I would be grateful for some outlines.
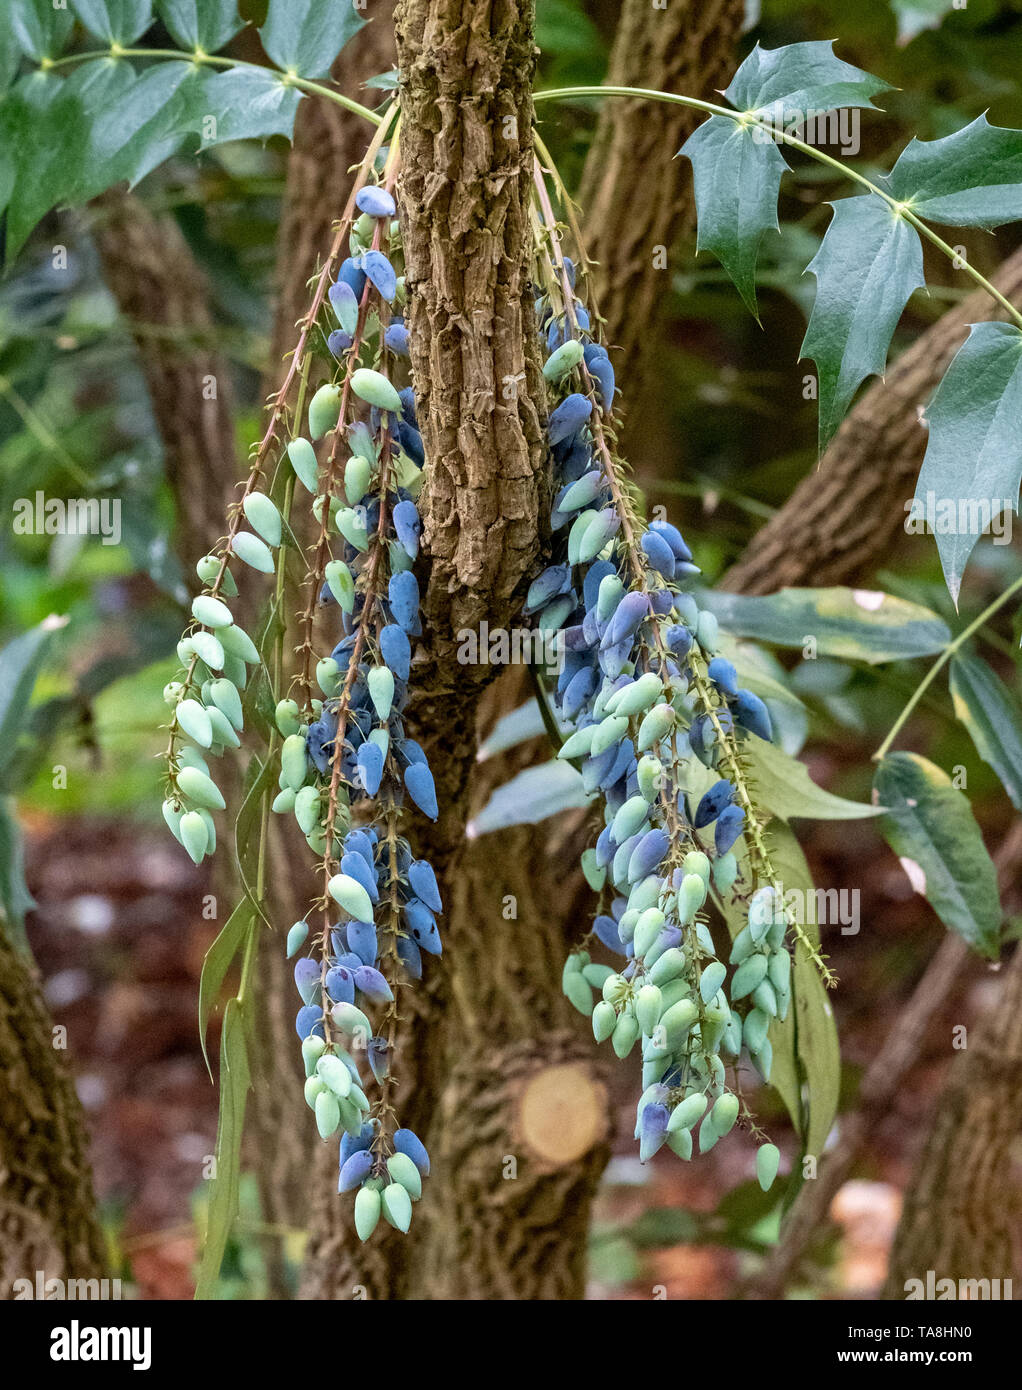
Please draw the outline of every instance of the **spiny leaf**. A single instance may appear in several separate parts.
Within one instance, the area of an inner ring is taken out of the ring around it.
[[[979,754],[994,770],[1016,808],[1022,811],[1022,706],[1014,692],[1005,685],[985,661],[956,653],[952,659],[949,679],[950,691],[956,715],[968,731]]]
[[[991,125],[983,114],[969,125],[947,137],[929,142],[911,139],[886,180],[890,191],[897,199],[910,204],[913,212],[923,218],[947,225],[991,228],[1022,218],[1022,131]]]
[[[817,295],[800,355],[816,360],[819,378],[819,449],[821,454],[836,431],[860,383],[869,375],[883,374],[894,329],[911,294],[925,285],[921,244],[916,230],[877,196],[869,194],[841,200],[833,205],[833,218],[818,252],[806,270],[817,277]]]
[[[755,277],[759,249],[765,232],[778,230],[777,205],[781,177],[788,167],[774,142],[757,139],[752,128],[725,117],[714,116],[698,127],[679,152],[691,160],[698,219],[697,250],[712,250],[731,277],[750,311],[757,316]]]
[[[106,43],[117,43],[125,46],[135,43],[153,22],[152,5],[151,0],[72,0],[74,9],[89,32]]]
[[[970,335],[952,360],[927,411],[929,438],[910,514],[921,524],[924,517],[933,529],[948,590],[957,606],[963,572],[979,535],[1001,510],[1017,512],[1022,463],[1022,331],[1010,324],[988,322],[971,326]]]
[[[804,117],[810,112],[824,112],[839,107],[873,108],[871,97],[890,88],[890,84],[837,58],[834,54],[832,41],[809,41],[768,50],[756,46],[741,65],[724,95],[738,109],[745,112],[762,112],[776,104],[793,118]]]
[[[356,11],[350,0],[331,0],[330,4],[317,0],[269,0],[266,20],[260,30],[263,46],[269,57],[283,70],[307,78],[326,77],[338,53],[366,22]]]
[[[175,41],[183,48],[191,50],[197,48],[206,53],[216,53],[244,26],[238,14],[237,0],[157,0],[156,9]]]
[[[722,628],[731,635],[753,637],[764,643],[802,649],[811,639],[814,653],[875,664],[933,654],[943,650],[952,637],[946,623],[926,607],[881,592],[835,587],[831,588],[789,588],[768,596],[743,596],[721,592],[699,591],[698,602],[716,615]]]
[[[297,88],[287,85],[272,69],[236,68],[220,72],[205,70],[197,74],[198,81],[188,92],[187,106],[179,124],[181,130],[193,131],[200,136],[202,150],[234,140],[255,138],[264,140],[272,135],[292,136],[295,118],[303,94]]]
[[[954,0],[891,0],[891,4],[898,21],[898,44],[905,44],[924,30],[939,28],[947,14],[957,7]]]
[[[996,873],[968,801],[944,771],[916,753],[898,752],[885,756],[877,771],[874,783],[876,795],[888,812],[878,824],[889,844],[900,859],[915,889],[924,895],[946,926],[960,935],[975,951],[994,959],[998,953],[1001,919]]]

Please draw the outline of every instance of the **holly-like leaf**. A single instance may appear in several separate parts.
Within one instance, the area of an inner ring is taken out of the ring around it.
[[[1022,130],[991,126],[983,114],[966,127],[944,138],[928,142],[913,139],[901,154],[886,181],[890,191],[898,200],[910,204],[913,212],[921,218],[948,225],[991,228],[1022,218]]]
[[[239,18],[237,0],[157,0],[156,9],[162,21],[174,39],[182,48],[190,50],[199,49],[206,53],[217,53],[243,26],[243,21]]]
[[[26,56],[38,62],[59,57],[63,51],[74,25],[74,14],[66,8],[56,8],[50,0],[9,0],[9,20],[15,38]]]
[[[74,9],[89,32],[106,43],[116,43],[126,46],[136,42],[153,23],[152,0],[72,0]]]
[[[909,520],[920,530],[925,526],[934,531],[946,583],[956,607],[964,569],[979,536],[1001,511],[1017,511],[1022,462],[1022,332],[1011,324],[988,322],[971,326],[970,335],[952,360],[928,408],[929,437]]]
[[[925,285],[921,244],[916,230],[881,198],[869,193],[833,203],[833,218],[816,256],[807,268],[817,278],[817,294],[800,355],[816,360],[819,379],[819,449],[821,454],[839,426],[859,385],[868,376],[883,373],[894,330],[911,293]]]
[[[939,28],[947,14],[956,8],[955,0],[891,0],[891,4],[898,21],[898,42],[903,45],[923,31]]]
[[[899,752],[887,755],[878,768],[874,783],[876,795],[888,812],[879,823],[886,840],[898,856],[915,889],[924,895],[947,927],[959,934],[975,951],[992,958],[997,958],[1001,921],[996,872],[967,799],[942,769],[915,753]]]
[[[252,67],[216,72],[207,69],[197,74],[198,82],[188,93],[186,114],[182,117],[181,128],[198,134],[203,150],[230,141],[250,138],[265,139],[272,135],[292,136],[295,118],[303,94],[298,89],[284,83],[273,70]]]
[[[327,75],[336,56],[366,21],[348,0],[269,0],[266,20],[260,30],[264,50],[276,65],[285,71],[307,78],[319,78]]]
[[[782,123],[805,118],[811,112],[825,112],[840,107],[874,108],[870,97],[890,88],[890,84],[837,58],[834,54],[832,41],[808,41],[768,50],[756,46],[741,65],[724,95],[739,111],[763,113],[773,106],[779,116],[783,107]]]
[[[758,317],[755,286],[756,264],[764,233],[778,230],[777,204],[781,177],[788,168],[775,143],[758,130],[725,117],[713,116],[697,128],[679,152],[691,161],[698,219],[697,250],[713,251],[735,284],[750,311]]]
[[[768,596],[744,596],[718,591],[699,591],[699,603],[714,613],[723,629],[731,635],[753,637],[766,644],[803,649],[811,642],[814,654],[875,664],[929,655],[942,651],[952,637],[947,625],[931,609],[878,591],[835,588],[788,588]]]
[[[1015,694],[1000,679],[985,661],[956,653],[951,662],[949,685],[955,713],[969,733],[981,758],[993,768],[1016,808],[1022,811],[1022,705]]]

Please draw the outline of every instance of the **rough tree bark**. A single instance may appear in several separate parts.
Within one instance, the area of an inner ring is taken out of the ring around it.
[[[1018,1136],[1022,1127],[1022,951],[1016,950],[1005,972],[1000,998],[970,1031],[966,1049],[959,1054],[938,1102],[930,1134],[906,1190],[903,1212],[890,1258],[885,1298],[905,1299],[908,1279],[926,1280],[929,1270],[940,1280],[1017,1280],[1022,1266],[1022,1178],[1017,1151]]]
[[[397,1051],[400,1115],[426,1138],[436,1165],[408,1239],[388,1237],[361,1250],[352,1243],[350,1210],[331,1198],[325,1176],[315,1203],[304,1293],[312,1297],[353,1297],[357,1288],[376,1298],[576,1298],[582,1293],[587,1203],[604,1160],[605,1110],[601,1085],[557,985],[562,944],[535,901],[519,902],[511,922],[503,914],[501,864],[492,864],[485,889],[461,872],[475,726],[482,690],[494,669],[457,664],[458,630],[511,626],[540,547],[541,519],[548,496],[540,418],[544,398],[531,316],[528,209],[532,175],[531,86],[534,55],[531,3],[407,0],[396,11],[403,108],[401,201],[418,414],[431,470],[422,502],[428,568],[425,659],[418,663],[416,725],[435,771],[442,812],[424,850],[441,866],[446,899],[444,968],[432,971],[428,989],[409,990],[409,1020]],[[552,1116],[558,1103],[567,1107],[559,1130]]]
[[[55,1047],[52,1022],[44,1005],[35,968],[14,946],[0,921],[0,1299],[14,1296],[13,1280],[28,1279],[34,1284],[38,1270],[48,1279],[98,1279],[108,1275],[105,1240],[97,1219],[84,1117],[63,1048]]]
[[[136,325],[139,359],[164,452],[165,470],[176,499],[178,520],[175,543],[187,576],[194,577],[194,563],[223,534],[225,510],[233,494],[237,462],[233,430],[233,393],[228,362],[211,343],[214,327],[206,281],[173,218],[153,215],[136,195],[117,190],[96,200],[93,231],[106,282],[130,328]],[[202,388],[209,381],[215,382],[215,396]],[[154,327],[168,331],[159,335],[144,331]]]
[[[587,232],[587,252],[596,263],[592,269],[597,301],[610,329],[609,340],[621,350],[614,359],[629,363],[628,392],[633,392],[641,378],[640,361],[658,340],[655,329],[669,286],[669,268],[652,268],[656,248],[669,250],[692,216],[692,203],[686,192],[690,166],[674,157],[705,114],[669,104],[614,98],[603,100],[593,141],[588,153],[577,197]],[[640,86],[709,100],[730,79],[745,12],[744,0],[676,0],[660,10],[645,0],[623,0],[606,78],[608,86]]]
[[[377,1297],[409,1290],[434,1297],[502,1298],[579,1297],[583,1288],[585,1231],[591,1192],[606,1157],[602,1086],[583,1027],[559,997],[556,980],[568,939],[579,934],[589,897],[577,868],[580,820],[503,831],[497,855],[493,838],[460,843],[461,827],[499,784],[536,757],[535,744],[471,767],[472,693],[454,711],[452,690],[431,712],[462,731],[460,746],[443,755],[453,759],[452,791],[470,774],[468,794],[458,794],[450,834],[442,829],[434,847],[448,863],[444,930],[450,941],[450,1000],[468,1016],[456,1026],[440,1026],[438,998],[416,1033],[416,1043],[432,1061],[430,1092],[441,1097],[431,1129],[435,1162],[428,1232],[391,1245],[373,1271],[372,1290]],[[460,475],[470,476],[455,444],[464,394],[458,361],[451,378],[446,335],[461,335],[445,304],[457,282],[442,262],[439,281],[427,259],[425,317],[432,331],[439,308],[441,334],[425,341],[416,381],[451,383],[429,457],[443,459],[441,484],[428,498],[430,534],[441,537],[430,583],[443,608],[431,614],[431,630],[445,631],[448,647],[459,626],[474,626],[483,614],[496,627],[491,595],[480,605],[476,569],[489,587],[492,564],[483,557],[494,533],[473,540],[448,522]],[[314,1230],[331,1221],[338,1228],[313,1243],[305,1285],[308,1296],[349,1296],[364,1280],[365,1253],[352,1255],[335,1206],[314,1213]],[[412,155],[405,136],[405,166],[416,176],[415,198],[450,198],[436,163],[452,154],[433,142],[451,136],[455,114],[441,105],[420,137],[425,144]],[[511,668],[488,688],[479,705],[479,732],[530,695],[522,668]],[[511,1182],[499,1177],[503,1156],[522,1153],[522,1115],[532,1127],[530,1167]],[[714,6],[718,48],[728,55],[739,5]],[[430,42],[445,48],[457,31],[450,17],[460,7],[436,6]],[[604,312],[611,341],[621,341],[629,317],[625,300],[616,296]],[[634,84],[659,81],[662,68],[647,69],[645,48],[617,78]],[[666,178],[662,210],[683,206],[682,171],[673,164]],[[438,255],[445,238],[438,222],[424,227],[422,254]],[[627,269],[658,285],[661,277],[648,256]],[[578,1107],[557,1116],[564,1139],[541,1129],[560,1103]],[[513,517],[505,532],[513,551],[530,538]],[[451,98],[432,82],[426,59],[425,99]],[[504,922],[499,906],[506,898],[517,904],[517,921]],[[483,6],[478,32],[485,34],[491,14],[508,10]],[[459,669],[459,685],[474,684],[480,673]],[[602,244],[608,262],[616,267],[617,243]],[[678,37],[678,24],[658,13],[654,18]],[[709,38],[704,36],[685,51],[709,51]],[[493,483],[484,488],[484,507],[493,508]],[[553,1100],[532,1106],[549,1084]],[[616,119],[623,109],[608,102],[608,115]],[[686,5],[680,8],[689,23],[697,22]],[[660,130],[664,149],[675,137]],[[709,65],[726,69],[727,56]]]

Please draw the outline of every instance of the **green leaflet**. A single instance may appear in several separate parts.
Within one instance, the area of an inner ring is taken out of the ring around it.
[[[73,7],[81,21],[91,34],[105,43],[118,43],[125,47],[135,43],[153,22],[152,0],[72,0]]]
[[[889,813],[879,823],[885,837],[906,870],[915,889],[923,893],[945,925],[960,935],[974,950],[993,959],[998,955],[1001,919],[996,873],[967,799],[942,770],[916,753],[896,752],[887,755],[880,764],[874,782],[876,794]]]
[[[272,926],[265,914],[256,883],[261,835],[259,823],[262,816],[264,801],[274,788],[274,758],[272,748],[262,764],[254,756],[246,772],[244,798],[236,820],[234,840],[240,877],[247,896],[256,911]]]
[[[10,10],[10,24],[15,38],[26,56],[38,62],[46,58],[55,59],[63,52],[74,25],[74,14],[69,9],[53,7],[51,0],[9,0]]]
[[[53,634],[66,621],[51,618],[13,639],[0,650],[0,791],[11,791],[15,789],[10,783],[10,774],[18,748],[19,736],[28,718],[30,697]]]
[[[466,827],[466,834],[471,838],[514,825],[535,823],[566,810],[580,808],[589,804],[590,798],[585,794],[580,773],[568,762],[551,761],[535,767],[528,768],[494,791],[486,805]]]
[[[800,947],[794,954],[792,982],[793,1004],[784,1023],[774,1020],[768,1033],[774,1053],[770,1084],[782,1098],[807,1153],[820,1155],[836,1114],[840,1085],[840,1052],[833,1011],[815,966]],[[785,893],[795,891],[802,903],[816,902],[813,880],[797,840],[787,825],[777,822],[771,826],[771,858]],[[727,899],[722,909],[732,938],[736,937],[747,923],[747,903],[743,900]],[[806,921],[803,928],[814,944],[820,940],[817,925]],[[743,876],[749,881],[747,851],[743,847],[740,858]]]
[[[6,117],[7,128],[15,143],[15,177],[8,217],[8,257],[14,257],[39,219],[56,204],[80,204],[121,180],[134,184],[178,147],[182,136],[173,122],[177,109],[173,101],[181,86],[199,76],[187,63],[163,62],[137,77],[127,62],[102,60],[81,65],[67,79],[36,73],[19,82],[5,100],[15,104]]]
[[[30,950],[24,928],[24,915],[36,905],[28,889],[24,872],[24,847],[13,801],[6,797],[0,797],[0,931],[6,931],[17,949],[29,956]]]
[[[156,0],[156,10],[177,44],[188,50],[198,48],[207,53],[217,53],[244,25],[238,14],[237,0]]]
[[[849,800],[835,795],[818,786],[811,780],[805,765],[771,743],[752,736],[744,745],[745,760],[756,790],[757,803],[782,819],[803,818],[827,820],[845,820],[872,817],[882,814],[882,808]]]
[[[777,204],[781,178],[788,167],[773,140],[757,139],[753,129],[725,117],[712,116],[695,130],[679,152],[692,162],[695,197],[698,217],[697,250],[712,250],[734,282],[751,313],[757,315],[755,272],[760,245],[766,231],[778,231]]]
[[[980,534],[1001,510],[1017,511],[1022,462],[1022,332],[1011,324],[990,322],[973,325],[966,340],[949,365],[928,409],[929,437],[910,516],[934,531],[946,583],[956,608],[964,569]]]
[[[983,114],[971,124],[941,139],[928,142],[911,139],[886,180],[891,193],[902,202],[909,202],[916,216],[948,225],[991,228],[1022,218],[1022,130],[991,126]]]
[[[259,32],[266,53],[279,68],[306,78],[316,78],[328,75],[332,64],[338,53],[366,22],[356,11],[350,0],[331,0],[330,4],[319,0],[269,0],[267,17]]]
[[[800,355],[816,360],[819,377],[819,449],[821,454],[835,433],[860,383],[868,376],[883,373],[892,335],[907,301],[915,290],[925,286],[921,243],[917,231],[875,194],[867,194],[844,199],[833,204],[833,217],[818,253],[806,269],[817,278],[817,294]]]
[[[200,138],[200,148],[204,150],[231,141],[251,138],[264,140],[272,135],[292,136],[295,118],[303,94],[298,89],[284,84],[278,75],[269,69],[239,68],[217,71],[206,68],[196,73],[197,81],[187,90],[184,110],[178,124],[181,131],[195,132]]]
[[[237,906],[205,953],[200,977],[198,1006],[200,1039],[204,1060],[212,1081],[213,1079],[206,1043],[209,1021],[228,971],[256,922],[256,913],[247,896]]]
[[[898,43],[905,44],[924,30],[939,28],[945,16],[955,8],[954,0],[891,0],[891,6],[897,18],[898,24]]]
[[[246,1097],[250,1084],[250,1072],[246,1046],[243,1008],[237,999],[230,999],[226,1007],[221,1037],[220,1070],[220,1103],[216,1149],[216,1172],[208,1205],[207,1225],[195,1295],[198,1300],[213,1297],[225,1249],[237,1211],[240,1180],[240,1152],[244,1121]]]
[[[220,72],[169,59],[137,74],[127,61],[103,59],[83,64],[66,78],[37,73],[20,80],[0,104],[0,135],[13,155],[10,180],[5,179],[5,160],[0,156],[0,194],[9,193],[8,255],[14,257],[39,219],[54,206],[81,204],[122,180],[134,185],[185,142],[206,149],[228,141],[282,134],[290,138],[301,94],[269,70],[241,68]]]
[[[840,107],[860,107],[874,109],[871,97],[890,88],[890,84],[837,58],[833,53],[833,41],[810,41],[791,44],[774,50],[766,50],[757,45],[742,63],[724,94],[728,101],[741,111],[762,113],[773,106],[779,116],[782,105],[785,113],[784,123],[812,112],[824,112]]]
[[[698,604],[715,614],[722,628],[733,636],[748,636],[766,644],[804,649],[810,637],[815,643],[814,656],[829,656],[875,664],[924,656],[942,651],[952,638],[947,625],[928,608],[881,592],[836,587],[830,588],[788,588],[768,596],[743,596],[717,591],[698,591]]]
[[[952,658],[949,676],[950,691],[956,716],[966,727],[981,758],[993,768],[1016,808],[1022,810],[1022,706],[1014,692],[1005,685],[985,661],[956,653]]]

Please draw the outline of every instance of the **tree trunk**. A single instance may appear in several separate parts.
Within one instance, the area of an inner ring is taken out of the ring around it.
[[[686,193],[690,166],[674,157],[694,129],[706,118],[703,112],[642,99],[604,99],[577,196],[587,232],[587,252],[596,265],[592,267],[597,302],[607,322],[609,341],[621,350],[614,359],[629,363],[629,392],[639,380],[642,359],[658,341],[656,329],[661,307],[670,294],[670,269],[666,258],[681,230],[692,223],[693,206]],[[652,8],[649,0],[623,0],[606,80],[610,86],[635,86],[711,100],[733,73],[736,45],[746,13],[743,0],[672,0],[663,11]]]
[[[437,778],[441,819],[426,841],[416,825],[416,846],[443,870],[445,956],[429,972],[429,986],[408,991],[415,1013],[397,1047],[398,1112],[428,1143],[435,1165],[408,1238],[387,1234],[360,1249],[352,1238],[350,1206],[332,1196],[333,1145],[320,1167],[304,1291],[310,1297],[518,1299],[582,1297],[588,1203],[605,1160],[606,1106],[588,1043],[558,988],[564,938],[516,869],[527,834],[484,848],[485,884],[464,842],[480,695],[494,668],[457,664],[458,631],[514,623],[526,581],[539,556],[541,519],[548,501],[540,420],[542,384],[532,326],[528,211],[532,171],[532,5],[461,0],[406,0],[397,11],[403,113],[401,197],[417,407],[431,470],[422,504],[430,571],[425,626],[429,645],[414,719]]]
[[[930,1270],[938,1280],[1017,1280],[1022,1266],[1022,1178],[1017,1151],[1018,1136],[1022,1127],[1022,951],[1017,949],[1006,970],[1000,997],[974,1028],[953,1067],[938,1104],[931,1131],[907,1189],[905,1204],[890,1259],[885,1297],[905,1299],[909,1280],[925,1281]]]
[[[105,1240],[97,1218],[84,1116],[67,1063],[44,1004],[35,968],[14,946],[0,922],[0,1298],[15,1296],[14,1280],[26,1279],[35,1284],[37,1270],[47,1279],[101,1279],[108,1274]]]

